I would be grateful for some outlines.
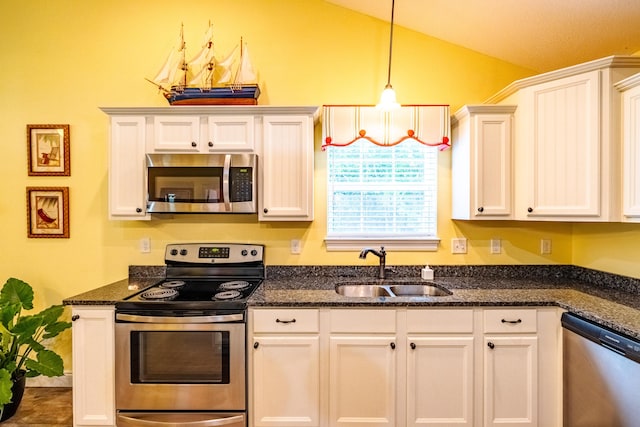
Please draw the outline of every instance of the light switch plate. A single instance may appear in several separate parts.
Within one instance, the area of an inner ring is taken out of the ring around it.
[[[298,239],[292,239],[290,242],[290,248],[291,254],[300,254],[301,252],[301,241]]]
[[[540,244],[540,253],[544,255],[547,255],[552,253],[552,243],[551,239],[541,239]]]
[[[501,240],[499,239],[491,239],[490,242],[490,253],[493,254],[500,254],[501,252]]]
[[[151,251],[150,242],[150,238],[148,237],[144,237],[140,239],[139,244],[139,248],[141,253],[148,253]]]

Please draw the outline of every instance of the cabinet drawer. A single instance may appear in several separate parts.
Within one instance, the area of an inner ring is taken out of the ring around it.
[[[473,309],[422,309],[420,310],[407,310],[407,330],[411,333],[473,333]]]
[[[332,310],[330,317],[330,332],[347,333],[359,332],[368,333],[396,333],[396,311],[387,309],[385,310]]]
[[[319,332],[319,314],[317,309],[269,309],[267,310],[253,310],[253,329],[254,333],[269,333],[273,332],[277,333],[284,332],[300,333],[305,332]]]
[[[484,310],[484,333],[533,333],[537,331],[536,309],[497,309],[495,310]]]

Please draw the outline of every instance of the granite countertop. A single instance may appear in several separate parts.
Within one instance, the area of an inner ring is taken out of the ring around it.
[[[427,297],[346,297],[335,293],[335,285],[341,282],[365,281],[369,283],[375,282],[376,269],[371,267],[318,267],[268,266],[266,280],[248,301],[250,307],[413,307],[528,306],[557,306],[632,337],[640,339],[640,286],[637,280],[570,266],[540,266],[434,267],[436,278],[435,283],[450,290],[452,294],[447,296]],[[111,305],[154,284],[163,278],[162,270],[131,270],[128,278],[64,300],[65,305]],[[419,267],[396,267],[389,279],[402,283],[419,282]]]

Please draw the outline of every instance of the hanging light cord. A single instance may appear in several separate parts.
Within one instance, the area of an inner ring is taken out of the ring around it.
[[[388,68],[388,78],[386,87],[391,87],[390,81],[391,69],[392,49],[393,35],[394,13],[394,6],[395,0],[392,0],[391,20],[390,35],[389,57]]]

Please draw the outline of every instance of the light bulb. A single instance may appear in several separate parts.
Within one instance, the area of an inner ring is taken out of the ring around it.
[[[380,97],[380,102],[376,106],[376,108],[386,111],[392,110],[400,107],[400,105],[396,100],[396,95],[394,90],[390,84],[387,84]]]

